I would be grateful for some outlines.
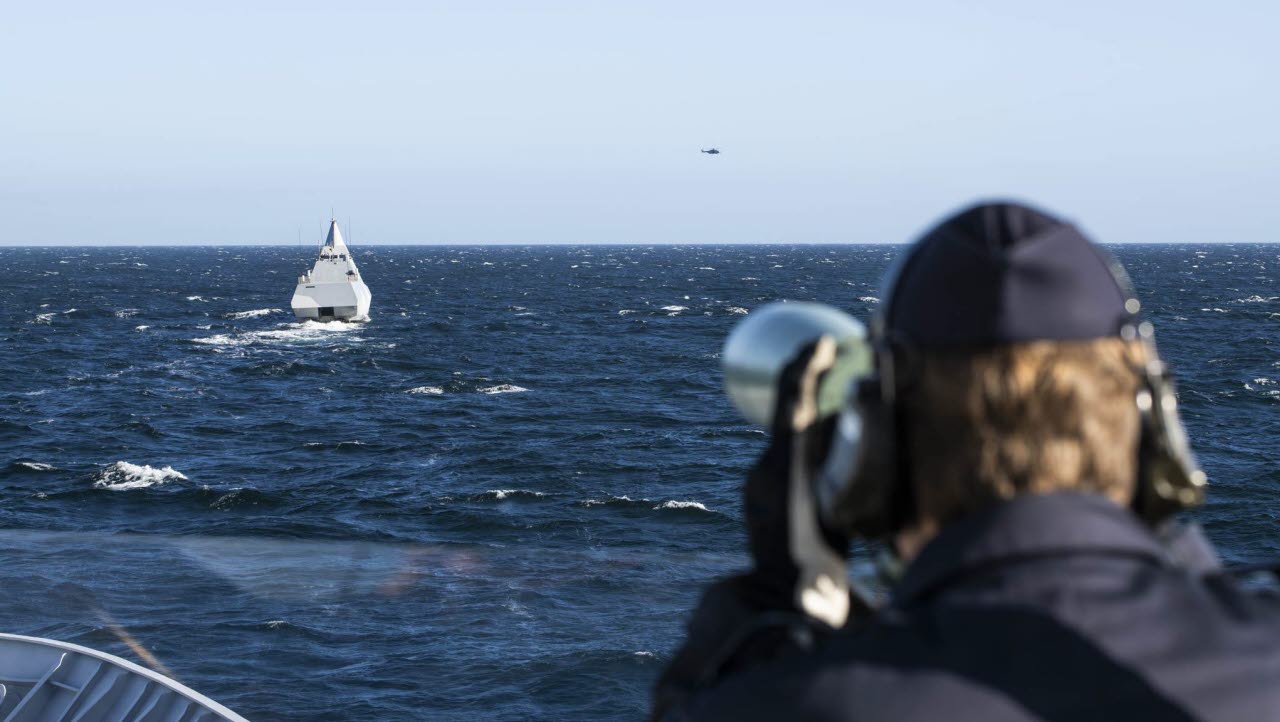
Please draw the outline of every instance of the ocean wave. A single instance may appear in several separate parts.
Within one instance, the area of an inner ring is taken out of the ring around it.
[[[404,393],[415,394],[440,395],[444,393],[443,388],[434,386],[422,386],[409,389]]]
[[[745,315],[749,313],[748,309],[741,307],[734,306],[726,307],[726,311],[731,314],[736,315]]]
[[[13,462],[13,466],[31,471],[45,472],[56,470],[56,467],[48,463],[23,461],[20,460]]]
[[[115,491],[149,487],[166,483],[173,480],[188,480],[185,475],[169,466],[157,468],[147,465],[138,465],[123,461],[118,461],[99,472],[94,483],[95,488],[107,489]]]
[[[622,309],[618,311],[618,315],[622,316],[625,315],[636,313],[636,311],[631,309]]]
[[[689,509],[707,512],[712,512],[705,505],[700,502],[692,501],[669,500],[661,503],[653,507],[654,510],[669,509]]]
[[[208,302],[204,297],[197,295],[193,295],[191,296],[187,296],[186,299],[187,301],[198,302]]]
[[[880,299],[877,297],[868,295],[859,297],[858,300],[863,302],[870,303],[879,303]]]
[[[227,318],[238,320],[242,319],[253,318],[267,315],[281,311],[281,309],[275,308],[265,308],[239,312],[235,312],[224,315]]]
[[[680,305],[669,305],[660,307],[660,310],[676,313],[683,311],[688,310],[688,307]]]
[[[48,313],[43,313],[37,314],[33,322],[33,323],[44,324],[49,324],[57,313],[50,312]]]
[[[141,309],[131,308],[116,310],[114,314],[118,318],[129,318],[137,315]]]
[[[483,387],[476,390],[480,393],[491,395],[498,394],[527,392],[529,389],[513,384],[499,384],[499,385],[488,387]]]
[[[653,511],[691,511],[703,513],[719,514],[698,501],[671,500],[663,501],[655,504],[653,500],[646,498],[634,499],[626,495],[612,496],[606,499],[588,499],[576,504],[585,507],[595,507],[600,506],[639,509],[647,509]]]
[[[311,320],[307,320],[300,323],[281,324],[276,330],[258,331],[236,334],[218,334],[213,336],[191,339],[195,343],[222,346],[246,346],[254,344],[281,344],[313,342],[347,336],[360,329],[359,325],[335,321],[324,323]],[[360,341],[359,336],[350,337],[350,341]]]
[[[324,449],[328,448],[343,451],[348,451],[359,450],[363,448],[372,446],[369,443],[358,440],[345,440],[347,441],[329,442],[305,442],[302,448],[313,449]]]
[[[1228,313],[1229,312],[1225,309],[1214,307],[1212,308],[1201,308],[1200,311],[1204,312]]]
[[[601,506],[624,506],[636,504],[647,504],[651,502],[647,499],[632,500],[629,496],[623,495],[621,496],[612,496],[607,499],[588,499],[578,503],[578,505],[586,507]]]
[[[1280,297],[1275,296],[1267,297],[1263,297],[1259,295],[1253,295],[1246,298],[1236,300],[1237,303],[1266,303],[1280,299]]]
[[[544,493],[535,491],[518,489],[496,489],[486,491],[481,494],[472,497],[472,500],[478,501],[497,500],[495,501],[522,499],[534,499],[546,497]]]

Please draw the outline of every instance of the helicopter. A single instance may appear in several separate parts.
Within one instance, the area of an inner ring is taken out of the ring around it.
[[[721,153],[717,148],[713,147],[709,149],[701,149],[701,153],[712,155],[717,155]]]

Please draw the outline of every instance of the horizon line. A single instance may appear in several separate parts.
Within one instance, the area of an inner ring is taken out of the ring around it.
[[[637,242],[615,241],[565,242],[430,242],[347,244],[356,248],[380,248],[431,247],[447,248],[466,247],[596,247],[687,246],[763,247],[774,246],[832,246],[887,247],[909,245],[913,241],[873,241],[869,242],[821,241],[778,241],[756,242],[714,241],[655,241]],[[0,248],[28,249],[41,248],[224,248],[228,247],[249,248],[318,248],[319,244],[237,242],[239,243],[94,243],[0,244]],[[1280,241],[1105,241],[1098,244],[1105,246],[1153,246],[1196,245],[1201,246],[1280,245]]]

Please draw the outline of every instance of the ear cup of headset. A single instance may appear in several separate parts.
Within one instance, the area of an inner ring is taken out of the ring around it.
[[[1191,450],[1184,427],[1177,412],[1177,398],[1172,384],[1150,341],[1151,330],[1148,324],[1142,331],[1147,344],[1148,360],[1143,387],[1138,391],[1137,402],[1141,420],[1137,482],[1133,504],[1135,512],[1153,526],[1182,510],[1202,503],[1208,478],[1199,467]]]

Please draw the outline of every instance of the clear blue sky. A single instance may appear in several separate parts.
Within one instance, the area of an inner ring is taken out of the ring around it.
[[[295,243],[298,226],[314,241],[333,205],[340,220],[352,218],[355,243],[609,242],[901,242],[947,210],[983,195],[1018,195],[1075,218],[1103,241],[1280,242],[1280,42],[1280,4],[1273,2],[1028,2],[1024,0],[931,2],[457,1],[353,2],[40,2],[16,0],[5,4],[0,43],[0,244],[157,243]],[[716,158],[697,151],[713,144],[724,151]]]

